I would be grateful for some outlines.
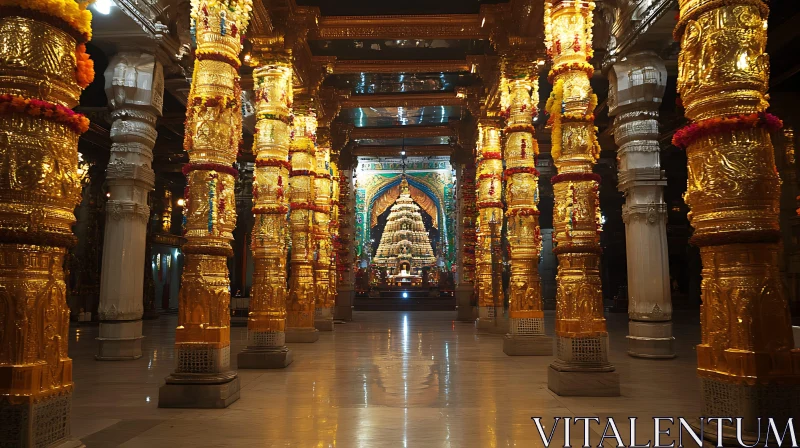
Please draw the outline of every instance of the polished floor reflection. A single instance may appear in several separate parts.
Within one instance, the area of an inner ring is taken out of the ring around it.
[[[225,410],[181,410],[157,408],[158,388],[173,368],[173,345],[176,316],[163,316],[158,320],[145,322],[145,356],[138,361],[95,362],[97,327],[72,328],[70,344],[76,386],[72,416],[73,435],[90,447],[346,447],[532,447],[543,446],[531,417],[540,416],[551,422],[554,416],[612,416],[624,424],[630,415],[648,419],[653,416],[696,416],[699,412],[699,390],[694,371],[694,345],[700,340],[696,313],[675,316],[678,358],[667,361],[632,359],[625,354],[626,314],[609,315],[612,349],[611,360],[621,374],[622,398],[561,398],[551,393],[546,387],[546,369],[552,357],[509,357],[503,354],[501,336],[477,333],[473,324],[455,322],[455,312],[355,312],[354,321],[336,326],[335,334],[323,334],[316,344],[292,344],[296,361],[284,371],[238,371],[242,381],[241,399]],[[232,328],[232,361],[246,342],[246,328]],[[653,434],[644,427],[638,431],[644,441]],[[548,326],[552,330],[553,314],[548,314]]]

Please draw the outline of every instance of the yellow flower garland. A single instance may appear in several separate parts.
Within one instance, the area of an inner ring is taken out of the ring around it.
[[[59,19],[63,21],[73,28],[87,40],[91,40],[91,27],[92,13],[86,9],[94,0],[77,1],[73,0],[0,0],[0,7],[14,7],[38,12]]]
[[[551,94],[546,104],[546,109],[551,118],[551,123],[552,127],[551,134],[551,157],[555,160],[559,158],[561,154],[561,145],[562,141],[561,126],[562,111],[561,110],[563,99],[564,79],[558,79],[555,83]]]

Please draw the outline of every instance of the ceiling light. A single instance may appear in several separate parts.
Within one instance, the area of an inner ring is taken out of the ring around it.
[[[405,156],[406,155],[406,151],[404,150],[403,150],[400,152],[401,156]]]
[[[110,14],[112,7],[116,5],[113,0],[96,0],[92,5],[93,9],[97,12],[101,14],[106,15]]]
[[[179,198],[177,201],[177,205],[180,207],[184,207],[185,205],[185,199],[183,198]]]

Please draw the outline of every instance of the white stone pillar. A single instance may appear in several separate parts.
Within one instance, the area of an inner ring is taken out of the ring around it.
[[[99,309],[100,327],[98,360],[127,360],[141,357],[144,261],[146,245],[146,228],[149,217],[148,194],[154,188],[155,174],[151,168],[152,152],[157,137],[156,126],[157,117],[161,115],[164,85],[162,68],[153,55],[135,52],[122,52],[112,59],[105,73],[105,86],[112,112],[113,123],[110,134],[113,142],[107,173],[107,183],[110,195],[107,205]]]
[[[626,226],[626,234],[629,310],[628,352],[630,356],[648,358],[674,358],[672,327],[672,310],[668,266],[668,248],[666,234],[666,206],[663,199],[663,189],[667,181],[660,165],[660,156],[658,112],[666,86],[667,72],[663,62],[654,52],[641,52],[633,54],[613,65],[609,73],[610,90],[609,101],[609,115],[614,116],[614,136],[618,146],[619,190],[625,194],[626,202],[623,208],[623,216]]]

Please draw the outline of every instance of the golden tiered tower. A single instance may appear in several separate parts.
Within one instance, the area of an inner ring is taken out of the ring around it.
[[[410,272],[411,268],[434,264],[436,260],[422,218],[419,207],[411,197],[408,182],[404,176],[400,184],[400,195],[391,208],[379,246],[373,261],[379,266],[396,268],[398,273],[404,268]]]

